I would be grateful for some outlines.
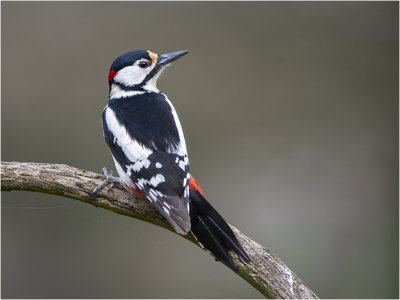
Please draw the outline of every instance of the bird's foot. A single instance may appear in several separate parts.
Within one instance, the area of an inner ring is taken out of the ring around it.
[[[118,177],[113,176],[113,174],[112,169],[109,173],[106,167],[105,166],[102,170],[102,174],[104,175],[106,179],[91,192],[90,195],[91,196],[95,195],[98,191],[109,184],[109,186],[107,190],[111,190],[114,186],[115,183],[120,183],[121,185],[121,181],[119,177]]]

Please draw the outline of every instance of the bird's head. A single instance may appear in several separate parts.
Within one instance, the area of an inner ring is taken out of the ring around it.
[[[175,60],[188,53],[188,50],[179,51],[160,55],[147,50],[136,50],[134,51],[128,52],[116,58],[112,64],[108,76],[108,80],[111,90],[113,86],[116,88],[127,91],[143,90],[158,91],[156,84],[157,79],[165,67]]]

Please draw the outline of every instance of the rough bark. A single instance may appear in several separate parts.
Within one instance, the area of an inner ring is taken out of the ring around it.
[[[90,196],[91,191],[105,179],[103,175],[61,164],[9,162],[1,162],[1,191],[8,191],[16,190],[23,191],[30,191],[54,194],[79,200],[125,215],[149,222],[173,231],[171,227],[152,205],[149,201],[145,201],[136,198],[117,185],[111,190],[104,188],[94,196]],[[318,298],[314,292],[306,286],[304,282],[293,272],[275,255],[239,231],[235,227],[231,226],[239,241],[252,260],[249,264],[244,262],[233,253],[235,263],[240,267],[237,274],[262,293],[266,298]],[[197,244],[192,235],[183,237]]]

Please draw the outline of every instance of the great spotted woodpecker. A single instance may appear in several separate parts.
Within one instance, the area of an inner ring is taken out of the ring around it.
[[[124,54],[115,59],[108,74],[109,92],[109,101],[103,112],[103,129],[105,140],[111,151],[119,178],[114,177],[103,169],[107,179],[101,187],[107,182],[118,181],[130,192],[148,199],[168,221],[177,233],[184,235],[191,231],[202,247],[214,254],[217,259],[223,262],[233,270],[237,270],[228,251],[235,251],[244,261],[249,262],[249,257],[243,249],[229,226],[216,210],[207,202],[200,187],[189,171],[189,162],[183,130],[177,114],[173,106],[165,94],[161,93],[156,86],[156,81],[165,67],[189,51],[180,51],[161,55],[145,50],[136,50]]]

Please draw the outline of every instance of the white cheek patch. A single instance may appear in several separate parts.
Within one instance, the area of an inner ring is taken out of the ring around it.
[[[155,92],[159,92],[159,91],[156,85],[159,77],[164,69],[164,67],[163,67],[149,80],[147,82],[143,87],[145,89],[149,91]]]
[[[145,78],[152,69],[152,67],[147,68],[143,69],[138,66],[134,65],[136,66],[128,66],[118,71],[114,78],[115,82],[123,84],[127,86],[131,86],[142,83]]]

